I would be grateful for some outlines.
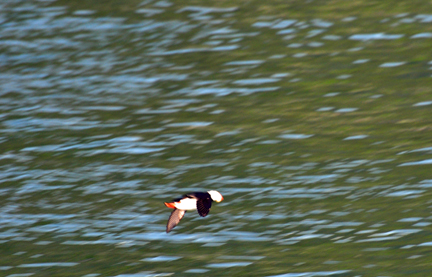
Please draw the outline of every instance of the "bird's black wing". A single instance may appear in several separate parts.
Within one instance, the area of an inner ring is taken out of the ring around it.
[[[207,198],[205,198],[197,199],[197,210],[200,216],[204,217],[207,216],[210,211],[211,206],[212,202],[211,198],[209,197]]]
[[[180,221],[183,217],[186,211],[184,210],[174,209],[169,218],[167,224],[166,228],[166,232],[169,233]]]
[[[206,192],[192,192],[187,194],[186,194],[182,197],[195,198],[199,199],[202,198],[210,198],[210,195]]]

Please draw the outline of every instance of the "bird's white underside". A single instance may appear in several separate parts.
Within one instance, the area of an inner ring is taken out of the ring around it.
[[[196,210],[197,206],[196,205],[197,202],[196,199],[190,198],[186,198],[179,201],[180,202],[175,202],[175,204],[174,204],[177,209],[186,210]]]

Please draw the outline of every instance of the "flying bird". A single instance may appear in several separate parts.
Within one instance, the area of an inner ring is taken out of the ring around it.
[[[175,199],[171,202],[165,202],[164,204],[169,208],[174,209],[169,218],[167,224],[166,228],[166,232],[169,233],[180,221],[183,217],[187,210],[197,210],[198,214],[202,217],[207,216],[210,211],[211,206],[213,201],[220,202],[223,200],[223,196],[219,192],[214,190],[211,190],[206,192],[197,192],[189,193],[184,195],[180,198]]]

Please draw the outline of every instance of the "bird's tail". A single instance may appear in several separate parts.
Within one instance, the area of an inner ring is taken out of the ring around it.
[[[176,207],[175,208],[175,203],[174,202],[168,203],[170,202],[164,202],[165,206],[169,208],[175,209]]]

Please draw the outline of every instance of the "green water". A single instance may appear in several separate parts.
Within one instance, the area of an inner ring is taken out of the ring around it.
[[[101,3],[68,1],[4,1],[0,8],[0,276],[285,276],[429,276],[431,269],[432,225],[431,131],[432,83],[431,32],[432,10],[428,1],[188,1],[110,1]],[[205,191],[211,189],[219,190],[226,200],[214,204],[208,217],[202,218],[190,211],[171,233],[165,234],[165,225],[170,212],[162,203],[191,191]]]

